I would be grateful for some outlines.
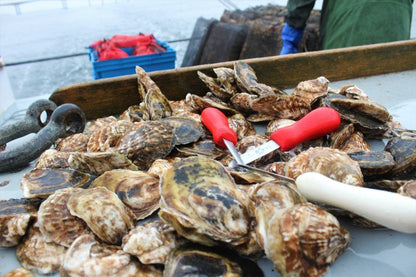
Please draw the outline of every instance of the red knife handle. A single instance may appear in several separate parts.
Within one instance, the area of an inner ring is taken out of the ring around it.
[[[201,119],[202,123],[206,126],[211,133],[212,133],[214,142],[218,145],[226,148],[223,140],[225,139],[232,142],[235,146],[237,142],[237,136],[235,132],[229,127],[228,119],[218,108],[208,107],[203,110],[201,114]]]
[[[334,131],[339,127],[341,120],[340,116],[336,110],[328,107],[320,107],[312,111],[294,124],[289,126],[278,129],[269,137],[273,140],[280,146],[281,151],[288,151],[305,141],[318,138]]]

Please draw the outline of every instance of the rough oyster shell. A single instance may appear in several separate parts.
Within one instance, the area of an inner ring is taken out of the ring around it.
[[[317,172],[322,174],[337,181],[348,184],[358,186],[363,186],[363,176],[358,163],[349,157],[346,153],[339,150],[325,147],[315,147],[302,152],[290,160],[286,165],[285,172],[286,176],[296,179],[300,174],[308,172]]]
[[[228,98],[237,93],[234,70],[230,68],[222,67],[218,67],[213,69],[214,73],[217,75],[217,79],[221,86],[223,87],[227,94]]]
[[[168,124],[158,121],[146,121],[141,127],[128,133],[122,138],[117,151],[125,155],[137,165],[140,170],[147,170],[152,163],[157,159],[165,158],[172,150],[175,144],[174,128]]]
[[[79,188],[68,188],[66,189],[62,189],[50,195],[40,206],[38,212],[38,221],[37,223],[42,234],[47,240],[66,247],[69,247],[78,236],[91,233],[91,231],[83,220],[71,214],[67,207],[68,200],[72,193],[83,190]]]
[[[15,246],[19,243],[20,239],[24,236],[29,225],[32,219],[36,218],[37,212],[38,207],[41,201],[37,199],[29,199],[21,198],[23,199],[18,199],[0,200],[0,247],[10,247]]]
[[[301,97],[294,95],[265,95],[255,99],[251,103],[251,108],[255,111],[262,114],[266,114],[277,118],[290,119],[296,120],[301,118],[307,114],[311,109],[310,104]]]
[[[416,137],[395,137],[390,139],[385,148],[385,150],[391,153],[395,160],[396,164],[387,174],[395,179],[399,179],[405,177],[406,179],[411,178],[416,178]]]
[[[385,151],[363,151],[361,152],[357,152],[349,154],[349,155],[353,160],[357,161],[359,165],[364,177],[367,178],[373,176],[377,176],[385,173],[392,169],[396,165],[393,156],[389,152]]]
[[[334,216],[322,209],[309,203],[306,203],[279,210],[272,213],[263,212],[261,215],[265,217],[258,226],[259,231],[262,235],[262,239],[266,256],[271,259],[275,267],[282,276],[321,276],[326,272],[330,264],[334,262],[340,254],[342,254],[348,246],[351,238],[347,230],[341,227],[338,221]]]
[[[137,219],[144,219],[159,208],[160,193],[159,192],[159,180],[144,171],[121,170],[114,170],[108,171],[96,178],[88,188],[100,187],[104,187],[116,194],[122,201],[135,215]]]
[[[152,266],[146,265],[142,265],[129,254],[121,250],[121,248],[117,246],[102,244],[95,240],[93,236],[89,235],[84,235],[77,238],[68,250],[64,258],[61,269],[61,276],[75,277],[88,276],[94,277],[119,276],[132,277],[136,276],[151,277],[163,277],[162,271]]]
[[[75,192],[68,198],[67,206],[71,214],[80,218],[85,221],[88,226],[98,238],[110,244],[120,244],[123,236],[133,227],[135,226],[135,217],[131,210],[124,205],[122,201],[118,198],[116,194],[103,187],[95,187],[97,188],[85,189]]]
[[[242,114],[236,114],[228,118],[229,127],[234,131],[237,135],[238,140],[250,135],[254,135],[256,132],[253,125],[248,121],[245,118]]]
[[[85,173],[71,169],[61,168],[36,168],[23,175],[21,182],[21,186],[22,192],[24,197],[29,198],[45,198],[53,193],[58,190],[67,188],[84,187],[90,180],[90,176]]]
[[[197,71],[198,76],[200,80],[204,82],[205,84],[215,96],[219,98],[224,101],[227,101],[231,96],[228,92],[228,91],[221,87],[221,86],[217,80],[207,75],[200,71]]]
[[[90,138],[90,134],[88,133],[77,133],[69,136],[59,141],[59,143],[55,146],[56,150],[64,152],[87,152],[87,145]]]
[[[25,236],[22,242],[17,246],[16,251],[16,256],[21,265],[27,269],[32,270],[38,273],[43,274],[47,274],[59,271],[60,266],[62,262],[66,251],[65,247],[54,243],[46,241],[36,224],[29,228],[27,236]]]
[[[105,152],[110,150],[118,145],[120,139],[128,132],[133,128],[133,123],[128,121],[123,120],[119,120],[111,123],[99,129],[92,133],[88,142],[87,147],[88,152]]]
[[[169,252],[176,247],[178,243],[182,240],[177,234],[174,228],[166,224],[160,220],[156,220],[144,224],[133,229],[125,236],[123,238],[122,247],[124,251],[138,258],[141,263],[146,264],[165,264]]]
[[[202,97],[195,94],[188,93],[185,98],[187,104],[188,104],[193,108],[193,112],[201,113],[205,108],[210,107],[214,107],[220,109],[226,116],[234,114],[239,112],[238,111],[230,107],[225,103],[221,101],[215,101],[211,98],[207,97]]]
[[[309,103],[310,103],[315,99],[328,93],[328,88],[329,80],[323,76],[321,76],[317,78],[316,79],[303,81],[298,84],[294,90],[291,95],[294,95],[302,97],[302,99]]]
[[[168,224],[174,227],[179,234],[190,240],[207,245],[212,245],[219,241],[236,245],[244,243],[247,239],[247,235],[249,228],[249,218],[246,206],[247,199],[237,187],[232,178],[222,165],[216,161],[208,158],[202,157],[190,157],[173,164],[172,168],[167,169],[161,179],[160,185],[161,199],[159,217]]]
[[[15,269],[1,276],[4,277],[35,277],[35,276],[31,271],[24,268],[17,268],[19,269]]]
[[[404,184],[404,185],[399,188],[397,192],[402,195],[411,197],[412,198],[416,199],[416,180],[409,180],[409,181]]]
[[[263,95],[268,94],[275,94],[275,91],[269,86],[258,82],[257,77],[252,67],[246,63],[242,61],[235,61],[234,64],[235,79],[237,84],[240,88],[242,90],[251,94]]]
[[[55,149],[46,149],[40,156],[38,160],[35,165],[35,168],[68,168],[70,167],[68,162],[69,156],[70,156],[72,152],[62,152],[58,151]]]

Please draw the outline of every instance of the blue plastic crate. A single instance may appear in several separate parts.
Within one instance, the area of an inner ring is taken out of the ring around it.
[[[93,78],[96,79],[106,78],[124,75],[135,74],[135,68],[137,65],[143,68],[147,72],[170,69],[175,68],[176,51],[166,43],[161,41],[157,42],[167,50],[165,52],[138,56],[131,56],[124,58],[101,61],[98,61],[98,53],[91,48],[89,48],[89,58],[92,64],[93,70]],[[120,48],[130,55],[133,51],[134,47],[128,48]]]

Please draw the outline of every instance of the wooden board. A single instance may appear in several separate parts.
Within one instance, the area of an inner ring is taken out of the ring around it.
[[[316,78],[323,75],[331,81],[335,81],[402,71],[416,69],[416,40],[395,42],[303,53],[291,55],[248,59],[244,61],[251,65],[255,71],[260,82],[283,89],[296,86],[300,81]],[[73,103],[81,107],[88,119],[122,113],[128,106],[139,103],[139,96],[137,92],[137,80],[135,74],[81,83],[59,88],[49,98],[58,105],[65,103]],[[233,62],[227,62],[194,66],[162,71],[150,72],[150,76],[157,84],[168,99],[173,100],[183,99],[187,93],[202,95],[208,91],[207,87],[199,79],[197,75],[198,70],[213,76],[212,68],[223,66],[232,68]]]

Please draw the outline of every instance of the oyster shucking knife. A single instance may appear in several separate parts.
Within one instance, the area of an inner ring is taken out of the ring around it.
[[[249,150],[241,155],[241,158],[245,165],[271,152],[280,148],[281,151],[289,151],[298,145],[303,142],[321,137],[335,131],[339,126],[341,121],[340,116],[336,110],[328,107],[321,107],[311,111],[305,116],[292,125],[277,129],[277,130],[270,135],[270,140],[267,142],[254,149]],[[237,160],[231,162],[231,167],[236,166]]]
[[[266,173],[278,178],[282,178],[294,184],[295,188],[289,187],[297,192],[302,198],[330,205],[347,210],[393,230],[406,233],[416,233],[416,200],[396,193],[386,191],[354,186],[342,183],[315,172],[310,172],[304,173],[294,179],[250,166],[244,164],[238,152],[234,146],[237,142],[237,137],[234,131],[229,127],[227,118],[221,111],[215,108],[206,108],[201,115],[201,119],[204,125],[211,131],[215,143],[223,147],[227,147],[237,162],[237,166]]]

